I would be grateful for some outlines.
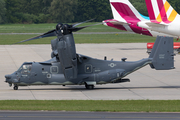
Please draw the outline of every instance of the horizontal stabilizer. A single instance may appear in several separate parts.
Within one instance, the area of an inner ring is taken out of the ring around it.
[[[108,21],[106,22],[105,22],[102,24],[107,23],[111,23],[115,25],[128,25],[128,23],[119,21]]]
[[[168,25],[166,24],[159,23],[161,24],[150,22],[149,22],[144,23],[150,27],[164,27]]]
[[[151,53],[149,57],[150,58],[152,58],[152,64],[150,64],[151,68],[155,68],[157,70],[165,70],[174,69],[174,60],[173,45],[173,38],[171,37],[162,37],[158,36],[156,40]]]

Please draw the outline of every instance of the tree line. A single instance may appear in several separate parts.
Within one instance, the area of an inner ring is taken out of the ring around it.
[[[1,24],[6,23],[56,23],[61,22],[65,23],[70,22],[79,22],[94,18],[99,22],[106,19],[110,19],[113,18],[109,2],[109,0],[0,0],[0,22]],[[145,4],[145,0],[130,0],[130,1],[141,14],[148,16],[148,14],[147,9]],[[180,12],[180,0],[170,0],[168,1],[179,14]]]

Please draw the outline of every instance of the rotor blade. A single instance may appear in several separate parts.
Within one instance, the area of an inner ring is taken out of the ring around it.
[[[78,27],[70,28],[68,29],[73,31],[71,32],[75,32],[88,27],[98,25],[103,24],[101,23],[96,23],[98,24],[94,24],[86,26]]]
[[[22,43],[25,42],[33,40],[42,38],[47,37],[56,36],[56,30],[55,29],[48,32],[38,36],[25,40],[15,43],[14,44]]]
[[[83,22],[72,25],[72,27],[75,27],[81,24],[91,21],[92,21],[96,18],[94,18]]]

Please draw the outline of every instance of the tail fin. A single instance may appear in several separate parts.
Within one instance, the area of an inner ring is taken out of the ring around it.
[[[150,64],[151,68],[155,68],[157,70],[165,70],[174,69],[174,60],[173,45],[173,38],[171,37],[162,37],[158,36],[156,40],[151,53],[149,57],[150,58],[152,58],[152,64]]]
[[[126,22],[126,21],[135,19],[138,20],[143,20],[145,19],[144,16],[141,15],[129,1],[130,0],[110,0],[110,3],[114,19],[119,21]]]
[[[149,16],[151,21],[156,23],[160,23],[162,22],[166,23],[170,23],[175,20],[177,16],[179,16],[178,14],[167,1],[168,0],[145,0],[146,2],[146,4]]]

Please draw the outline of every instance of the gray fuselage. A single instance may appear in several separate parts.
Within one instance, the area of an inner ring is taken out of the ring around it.
[[[112,61],[95,59],[85,56],[83,56],[79,55],[78,60],[78,74],[76,79],[74,79],[66,80],[62,71],[60,62],[57,62],[55,58],[45,62],[28,62],[30,63],[25,62],[17,71],[10,75],[6,75],[6,81],[10,84],[15,84],[19,86],[36,85],[79,85],[84,84],[93,85],[98,84],[115,83],[126,82],[128,81],[123,81],[122,78],[148,64],[151,64],[152,60],[151,58],[141,59],[143,60],[133,62],[121,61]]]

